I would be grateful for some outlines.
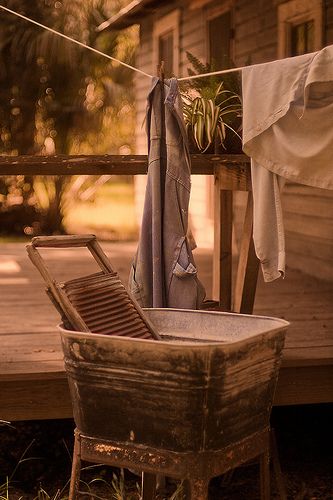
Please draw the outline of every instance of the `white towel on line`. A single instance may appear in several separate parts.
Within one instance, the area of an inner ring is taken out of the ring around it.
[[[257,255],[260,260],[265,281],[272,281],[285,273],[285,247],[283,222],[280,192],[285,179],[315,187],[333,189],[333,44],[318,52],[272,62],[243,69],[242,73],[243,87],[243,149],[252,159],[252,184],[254,200],[254,226],[253,235]]]

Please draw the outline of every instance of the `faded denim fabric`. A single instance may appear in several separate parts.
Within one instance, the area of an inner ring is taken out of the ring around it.
[[[130,274],[129,289],[142,307],[167,307],[196,309],[200,307],[205,295],[204,289],[197,277],[197,272],[187,234],[188,230],[188,211],[190,192],[190,160],[187,136],[182,113],[182,105],[178,90],[177,80],[173,78],[164,82],[164,109],[162,108],[161,93],[161,82],[155,77],[148,98],[146,119],[148,142],[148,173],[143,216],[140,238],[136,256]]]

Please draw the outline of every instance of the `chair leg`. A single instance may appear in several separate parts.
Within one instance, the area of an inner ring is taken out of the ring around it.
[[[142,490],[141,499],[144,500],[154,500],[156,496],[156,476],[155,474],[143,472],[142,475]]]
[[[269,455],[269,451],[265,451],[264,453],[260,455],[260,485],[261,497],[260,495],[261,500],[269,500],[270,498],[270,480],[269,459],[270,459]]]
[[[69,500],[79,500],[79,485],[80,481],[81,463],[81,449],[80,436],[79,432],[76,428],[74,432],[75,438],[73,456],[72,468],[71,475],[69,495]]]
[[[186,500],[208,500],[208,495],[209,479],[190,479],[185,482],[185,490]]]

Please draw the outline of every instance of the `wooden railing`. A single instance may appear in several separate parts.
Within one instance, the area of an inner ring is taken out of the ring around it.
[[[258,265],[254,252],[252,238],[252,203],[250,169],[250,159],[244,155],[191,155],[191,167],[193,175],[214,175],[215,194],[214,213],[214,247],[213,270],[213,298],[217,299],[224,310],[233,310],[237,312],[251,313],[253,307],[258,269]],[[20,156],[12,157],[0,156],[0,176],[11,175],[110,175],[138,175],[147,173],[148,165],[146,156],[135,155],[65,156]],[[248,202],[245,217],[244,227],[235,287],[232,286],[232,235],[233,213],[233,191],[249,191]],[[231,296],[234,288],[234,298]]]
[[[147,173],[147,156],[143,155],[107,155],[91,156],[84,155],[70,156],[59,155],[55,156],[0,156],[0,175],[102,175],[106,174],[113,175],[134,175]],[[214,175],[216,167],[224,169],[234,178],[236,182],[241,182],[245,180],[249,163],[249,159],[244,155],[191,155],[192,170],[192,174],[197,174]]]

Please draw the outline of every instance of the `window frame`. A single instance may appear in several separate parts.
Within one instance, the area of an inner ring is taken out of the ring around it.
[[[305,23],[310,21],[314,21],[314,51],[320,50],[323,45],[323,34],[324,36],[323,22],[324,18],[323,13],[323,0],[307,0],[307,2],[303,2],[302,0],[288,0],[290,1],[278,5],[278,43],[277,54],[278,58],[290,57],[291,53],[291,28],[299,24]]]
[[[180,40],[180,9],[175,9],[169,13],[154,22],[153,29],[153,67],[155,70],[160,63],[159,56],[159,41],[160,37],[172,31],[174,37],[173,50],[173,72],[175,76],[179,76],[180,58],[179,44]]]
[[[234,32],[234,18],[235,20],[234,11],[234,0],[229,0],[220,5],[214,5],[206,8],[205,24],[206,26],[206,38],[205,36],[206,44],[206,48],[205,52],[207,61],[210,61],[211,57],[210,50],[210,35],[209,24],[211,21],[228,12],[230,12],[231,23],[231,32]],[[230,41],[230,59],[233,60],[235,55],[235,40],[234,35]]]

